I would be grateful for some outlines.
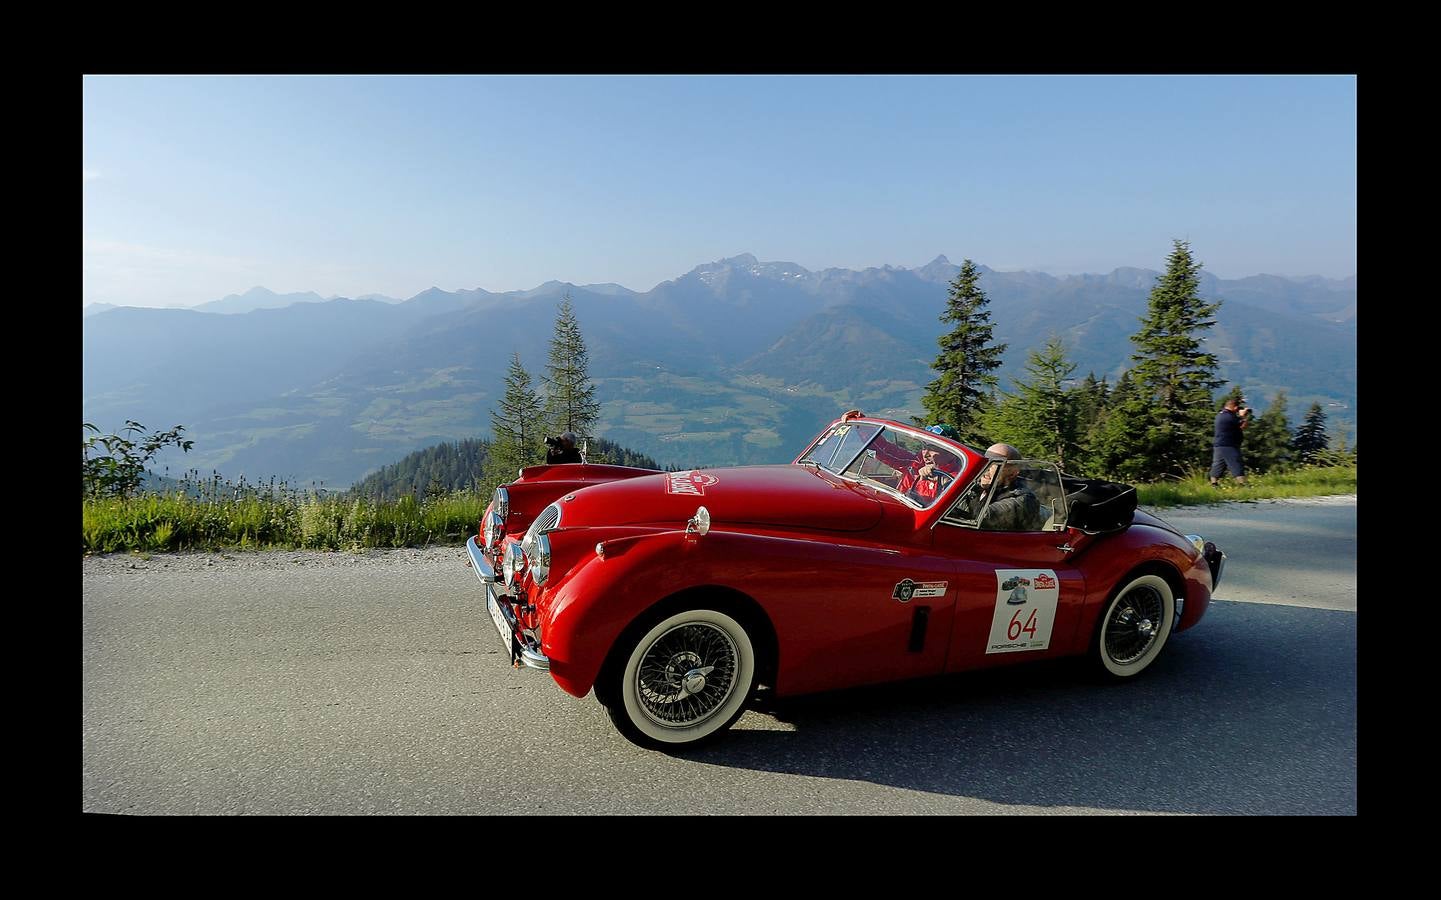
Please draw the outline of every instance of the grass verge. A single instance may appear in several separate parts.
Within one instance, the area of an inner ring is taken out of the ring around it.
[[[379,501],[231,486],[199,494],[176,491],[126,499],[84,499],[82,513],[83,553],[289,549],[352,550],[459,544],[472,535],[490,497],[463,491],[416,500]],[[1137,485],[1139,504],[1155,508],[1210,504],[1217,502],[1355,494],[1356,467],[1302,468],[1288,472],[1249,476],[1245,487],[1229,481],[1214,489],[1201,473],[1182,481]]]

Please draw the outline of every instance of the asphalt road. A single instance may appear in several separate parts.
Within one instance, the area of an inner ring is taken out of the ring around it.
[[[727,738],[684,759],[643,751],[620,738],[594,698],[572,699],[541,673],[507,667],[460,548],[350,555],[290,553],[91,558],[83,562],[83,811],[131,814],[1356,814],[1356,505],[1348,502],[1262,502],[1162,514],[1180,528],[1213,538],[1231,556],[1217,601],[1197,629],[1175,637],[1145,677],[1132,684],[1100,687],[1073,664],[1050,663],[796,700],[771,713],[747,712]]]

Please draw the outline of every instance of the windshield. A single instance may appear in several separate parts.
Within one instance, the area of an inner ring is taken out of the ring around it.
[[[879,425],[860,423],[842,423],[829,431],[801,458],[800,462],[813,462],[830,471],[840,473],[880,429]]]
[[[812,462],[844,477],[873,484],[899,496],[922,509],[931,507],[965,468],[964,458],[952,448],[940,442],[870,423],[842,423],[826,434],[800,461]]]

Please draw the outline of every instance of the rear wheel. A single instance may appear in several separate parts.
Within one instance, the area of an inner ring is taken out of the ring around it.
[[[1100,620],[1091,650],[1100,672],[1109,679],[1120,680],[1133,677],[1148,667],[1160,653],[1172,630],[1175,617],[1175,596],[1170,584],[1161,576],[1154,574],[1136,576],[1126,584],[1107,605]]]
[[[625,661],[602,694],[613,702],[606,705],[609,715],[620,732],[636,744],[656,749],[679,749],[697,746],[724,731],[741,715],[755,685],[756,655],[753,641],[743,624],[723,611],[702,608],[683,611],[664,618],[639,636],[625,652]]]

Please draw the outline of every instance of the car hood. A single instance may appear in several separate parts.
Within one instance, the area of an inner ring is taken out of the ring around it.
[[[681,528],[700,506],[706,507],[716,528],[738,525],[857,532],[873,527],[883,517],[879,501],[858,491],[853,484],[808,466],[781,465],[683,471],[640,477],[589,487],[561,498],[562,527],[583,526],[647,525]]]

